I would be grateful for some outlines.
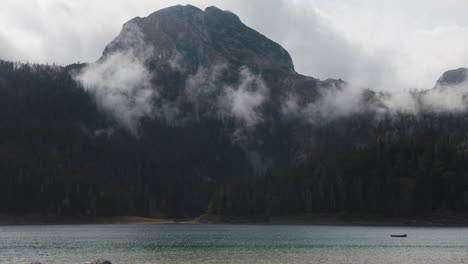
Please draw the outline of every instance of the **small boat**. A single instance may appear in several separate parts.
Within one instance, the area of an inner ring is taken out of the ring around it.
[[[407,236],[407,234],[402,234],[400,235],[390,235],[391,237],[402,238],[406,238]]]

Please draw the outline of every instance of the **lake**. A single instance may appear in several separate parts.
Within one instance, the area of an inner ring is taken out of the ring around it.
[[[146,224],[131,224],[127,225],[81,225],[35,226],[0,226],[0,263],[17,263],[26,264],[36,260],[45,263],[83,263],[99,258],[109,259],[115,264],[190,263],[348,263],[396,263],[400,264],[413,263],[468,263],[468,228],[389,227],[341,226],[235,225]],[[391,238],[389,234],[408,234],[408,238]]]

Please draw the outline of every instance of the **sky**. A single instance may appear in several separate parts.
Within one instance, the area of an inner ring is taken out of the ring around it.
[[[458,0],[315,0],[194,0],[190,1],[156,0],[3,0],[0,12],[0,58],[24,62],[53,63],[64,65],[76,62],[93,62],[99,58],[104,48],[120,31],[125,22],[136,16],[144,17],[162,8],[178,4],[190,4],[203,8],[213,5],[236,13],[244,23],[277,42],[290,52],[299,73],[323,79],[332,78],[341,78],[356,85],[369,87],[375,90],[392,91],[407,91],[413,89],[430,89],[445,70],[468,66],[468,17],[465,13],[468,8],[468,1]]]

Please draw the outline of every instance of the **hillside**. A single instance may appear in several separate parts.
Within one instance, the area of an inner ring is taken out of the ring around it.
[[[251,218],[321,213],[397,217],[440,215],[462,215],[468,210],[468,126],[465,102],[465,69],[444,73],[433,89],[411,92],[412,111],[391,108],[391,95],[366,89],[347,94],[353,87],[339,79],[321,80],[296,73],[289,53],[278,44],[243,24],[235,14],[212,7],[202,10],[192,6],[176,6],[158,11],[144,18],[135,18],[125,24],[121,32],[104,50],[101,58],[92,63],[65,66],[33,65],[0,61],[0,68],[0,168],[0,215],[38,215],[51,218],[136,215],[150,217],[191,218],[207,213],[218,216]],[[434,98],[457,98],[459,104],[434,104]]]

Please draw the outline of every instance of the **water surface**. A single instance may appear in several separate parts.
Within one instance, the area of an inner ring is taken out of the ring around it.
[[[74,225],[52,226],[0,226],[0,263],[22,264],[37,261],[44,263],[82,263],[98,258],[110,259],[114,264],[190,263],[348,263],[412,263],[468,263],[468,228],[389,227],[336,226],[238,225],[192,225],[170,224],[133,224],[129,225]],[[408,234],[408,238],[391,238],[389,234],[404,234]]]

